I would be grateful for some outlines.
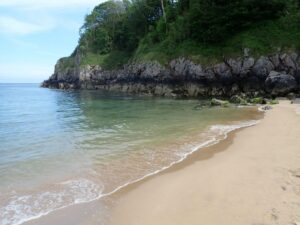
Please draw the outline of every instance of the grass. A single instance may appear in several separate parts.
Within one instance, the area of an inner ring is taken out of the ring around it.
[[[57,68],[55,68],[59,71],[63,71],[67,70],[67,69],[75,66],[75,62],[73,57],[65,57],[60,59],[59,58],[59,63],[57,64]]]
[[[130,58],[130,54],[126,53],[127,52],[114,51],[108,54],[102,55],[92,53],[88,53],[83,56],[81,60],[81,66],[90,65],[100,65],[105,69],[114,69],[122,67],[123,65],[127,63]]]
[[[102,55],[91,53],[87,53],[82,57],[81,61],[81,65],[83,66],[88,65],[103,65],[104,63],[105,58],[108,57],[108,54],[104,55]]]
[[[253,57],[257,57],[280,51],[296,51],[300,49],[300,28],[298,22],[300,19],[294,16],[285,16],[285,17],[272,21],[265,21],[249,28],[237,34],[224,42],[212,45],[205,44],[187,40],[174,46],[165,42],[152,45],[146,45],[145,40],[141,41],[140,45],[133,57],[143,61],[156,60],[163,64],[165,64],[172,59],[179,57],[189,58],[196,63],[200,63],[204,65],[210,65],[221,61],[223,57],[230,58],[236,58],[242,56],[244,48],[250,48],[250,53]]]

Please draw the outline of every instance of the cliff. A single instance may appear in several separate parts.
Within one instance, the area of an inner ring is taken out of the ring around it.
[[[299,93],[300,79],[300,64],[299,60],[300,38],[300,4],[298,0],[272,0],[264,1],[256,0],[242,1],[196,0],[160,1],[154,0],[129,1],[109,0],[98,4],[85,18],[79,33],[78,44],[71,56],[59,60],[55,67],[54,74],[41,85],[45,87],[67,89],[101,89],[164,96],[177,96],[200,97],[220,96],[225,97],[241,93],[251,96],[284,96],[291,92]],[[240,53],[244,48],[244,54]]]
[[[65,89],[100,89],[133,93],[140,93],[161,96],[172,96],[203,97],[216,96],[229,97],[236,94],[243,93],[249,96],[284,96],[292,92],[299,93],[300,89],[300,55],[294,52],[292,53],[281,53],[255,58],[248,56],[235,59],[224,59],[221,63],[211,66],[204,66],[194,63],[190,60],[183,58],[174,59],[167,65],[162,65],[155,61],[140,63],[134,63],[126,65],[121,69],[109,70],[105,70],[98,66],[90,66],[92,65],[66,67],[62,66],[64,59],[59,60],[55,67],[54,74],[47,80],[43,82],[42,87]]]

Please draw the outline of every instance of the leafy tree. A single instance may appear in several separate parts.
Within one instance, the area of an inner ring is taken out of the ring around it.
[[[225,40],[235,34],[262,21],[272,20],[284,14],[293,14],[286,23],[292,26],[298,26],[299,17],[299,0],[125,0],[121,1],[117,0],[110,0],[96,6],[92,12],[86,16],[84,24],[80,30],[80,39],[76,52],[91,52],[97,54],[105,54],[123,51],[131,54],[137,49],[139,45],[150,45],[161,44],[167,52],[171,52],[175,50],[177,45],[185,41],[214,44]]]
[[[191,0],[190,4],[189,21],[190,30],[193,38],[199,41],[206,42],[217,42],[233,34],[238,32],[244,28],[250,26],[256,22],[271,19],[277,17],[284,7],[284,3],[276,0]]]

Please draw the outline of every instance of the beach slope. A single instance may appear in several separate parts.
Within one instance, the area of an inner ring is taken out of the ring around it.
[[[296,108],[300,106],[286,101],[282,101],[267,113],[259,124],[231,134],[229,138],[215,146],[202,150],[188,159],[180,166],[176,166],[172,169],[137,185],[121,194],[113,211],[111,225],[242,225],[292,224],[296,225],[300,224],[300,116],[296,114]]]

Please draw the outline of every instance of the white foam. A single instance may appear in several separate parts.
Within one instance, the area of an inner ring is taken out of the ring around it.
[[[258,121],[260,120],[253,120],[249,121],[239,122],[238,124],[228,125],[215,125],[211,126],[210,130],[213,131],[217,132],[220,135],[227,135],[228,133],[241,128],[252,126],[260,122]]]
[[[195,146],[188,152],[184,154],[182,154],[182,157],[178,160],[171,163],[167,166],[165,166],[159,169],[145,175],[140,178],[137,179],[126,183],[118,187],[112,191],[104,194],[100,197],[108,196],[115,193],[121,189],[127,186],[141,181],[147,178],[157,174],[173,166],[174,165],[179,163],[186,159],[189,155],[193,154],[196,151],[201,149],[202,148],[211,146],[227,138],[228,133],[241,128],[248,127],[258,124],[261,121],[257,120],[253,120],[249,121],[239,122],[238,124],[230,125],[215,125],[211,126],[210,130],[217,133],[218,134],[214,136],[210,138],[210,139]]]
[[[179,154],[180,158],[176,161],[171,162],[170,164],[145,175],[137,179],[127,182],[111,191],[106,193],[102,193],[103,188],[89,180],[84,179],[80,180],[73,180],[61,183],[58,191],[40,193],[33,195],[26,195],[18,197],[13,197],[5,207],[0,208],[0,225],[19,225],[30,220],[36,219],[40,217],[48,214],[51,212],[62,209],[75,204],[90,202],[113,194],[129,185],[139,182],[147,178],[157,174],[183,161],[190,155],[202,148],[211,146],[227,138],[228,133],[241,128],[252,126],[260,122],[257,120],[252,120],[250,121],[246,121],[231,125],[215,125],[211,126],[208,132],[209,139],[198,144],[192,145],[189,150]]]
[[[12,197],[6,206],[0,208],[0,225],[18,225],[30,220],[36,219],[40,217],[48,214],[53,211],[64,208],[71,205],[85,202],[89,202],[100,197],[102,192],[103,188],[91,181],[84,179],[79,180],[72,180],[62,183],[55,185],[52,191],[27,195]]]

